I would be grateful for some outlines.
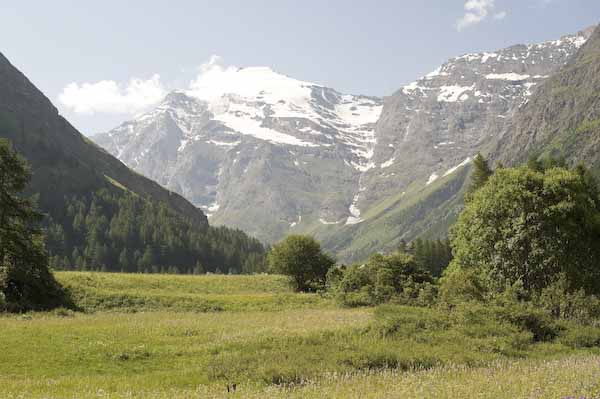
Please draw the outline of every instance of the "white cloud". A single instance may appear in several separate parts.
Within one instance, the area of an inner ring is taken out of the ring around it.
[[[235,87],[241,83],[236,81],[238,68],[234,66],[224,66],[222,57],[213,54],[206,63],[202,64],[199,68],[199,72],[196,78],[191,81],[189,85],[189,94],[201,99],[208,100],[219,97],[226,92],[236,92],[239,87]]]
[[[58,96],[58,101],[66,107],[76,113],[83,114],[108,113],[123,114],[134,114],[160,102],[166,94],[166,90],[160,80],[160,76],[156,74],[147,80],[132,77],[127,84],[120,84],[112,80],[104,80],[93,83],[69,83]]]
[[[458,31],[461,31],[469,27],[480,23],[486,19],[495,9],[495,0],[467,0],[464,5],[465,14],[457,21],[455,26]],[[493,18],[499,20],[504,19],[507,15],[506,11],[501,11],[493,15]]]
[[[131,116],[146,110],[161,102],[168,93],[168,88],[162,83],[159,75],[155,74],[149,79],[132,78],[123,83],[112,80],[103,80],[95,82],[73,83],[66,85],[58,96],[58,101],[67,109],[77,114],[87,115],[102,114],[118,114]],[[224,92],[237,92],[244,87],[238,75],[239,68],[232,66],[223,66],[223,61],[221,57],[214,55],[198,68],[194,79],[184,86],[187,93],[201,99],[209,100],[222,96]]]

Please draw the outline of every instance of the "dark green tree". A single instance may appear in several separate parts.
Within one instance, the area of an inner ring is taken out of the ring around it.
[[[65,305],[65,299],[63,291],[49,270],[49,259],[45,247],[43,235],[39,225],[42,219],[42,214],[38,212],[33,201],[19,195],[26,187],[31,177],[30,171],[26,161],[13,151],[7,140],[0,139],[0,292],[8,309],[17,311],[49,309],[58,306]]]
[[[217,267],[224,273],[252,273],[265,271],[265,251],[261,243],[241,231],[220,227],[199,228],[172,211],[164,204],[154,202],[126,192],[115,192],[105,188],[81,197],[65,198],[63,217],[55,222],[63,227],[63,234],[52,234],[53,239],[48,239],[49,251],[54,259],[74,270],[97,270],[139,272],[162,272],[193,273],[198,261],[203,265],[204,272],[215,272]]]
[[[451,269],[462,269],[475,270],[489,288],[499,290],[520,281],[528,292],[536,292],[553,283],[560,276],[565,275],[571,289],[583,289],[589,293],[600,294],[600,209],[598,205],[598,192],[585,173],[559,168],[553,168],[543,171],[536,171],[526,167],[515,169],[504,169],[497,171],[466,205],[451,233],[453,250],[455,256]]]
[[[420,266],[412,255],[400,252],[388,255],[375,254],[364,264],[357,264],[340,271],[341,275],[336,278],[337,283],[332,284],[337,297],[343,304],[350,306],[377,305],[395,299],[401,302],[410,303],[418,298],[422,289],[433,281],[430,273]]]
[[[423,269],[428,271],[433,277],[439,277],[452,259],[452,252],[449,240],[426,240],[419,238],[412,242],[413,252],[415,262]]]
[[[473,161],[473,171],[471,177],[471,183],[469,187],[468,191],[467,200],[472,196],[474,192],[481,188],[487,181],[493,173],[493,172],[489,166],[488,162],[479,152],[475,157]]]
[[[287,275],[291,277],[292,284],[297,291],[315,291],[324,288],[328,271],[335,263],[334,259],[322,251],[319,243],[313,238],[309,236],[297,235],[291,235],[279,243],[273,246],[268,254],[268,264],[272,272]]]

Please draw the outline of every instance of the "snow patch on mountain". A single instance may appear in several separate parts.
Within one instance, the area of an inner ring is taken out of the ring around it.
[[[463,101],[468,99],[468,95],[464,92],[471,91],[476,87],[474,85],[470,86],[464,86],[453,85],[449,86],[440,86],[440,93],[437,98],[438,102],[452,102]]]
[[[427,186],[431,184],[436,181],[439,177],[439,175],[435,172],[431,174],[427,182],[426,183]]]
[[[445,177],[453,173],[462,167],[468,164],[472,161],[472,158],[471,157],[467,157],[465,160],[456,166],[451,168],[444,173],[443,177]]]
[[[515,73],[503,73],[501,74],[489,74],[485,76],[486,79],[495,80],[521,81],[529,78],[531,76],[529,75],[523,75]]]
[[[321,218],[319,218],[319,222],[324,225],[334,225],[339,224],[344,222],[344,219],[337,221],[329,222],[331,221],[326,221],[325,219]]]
[[[353,201],[349,208],[349,212],[351,216],[349,216],[346,220],[346,225],[354,225],[363,222],[363,219],[360,218],[361,214],[360,210],[356,205],[359,199],[359,194],[358,194],[354,196]]]
[[[393,165],[395,158],[393,157],[386,161],[381,164],[380,163],[380,168],[387,168]]]

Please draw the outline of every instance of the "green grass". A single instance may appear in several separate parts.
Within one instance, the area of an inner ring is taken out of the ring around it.
[[[301,398],[418,398],[425,397],[544,398],[597,393],[600,379],[599,332],[594,328],[576,333],[569,329],[551,342],[534,342],[531,332],[492,318],[480,307],[458,307],[452,311],[400,306],[385,306],[377,308],[344,309],[317,295],[303,295],[290,292],[285,278],[278,276],[178,276],[87,273],[58,273],[58,279],[73,290],[76,301],[89,312],[62,311],[0,316],[0,398],[194,398],[198,397]],[[218,312],[208,312],[201,306],[208,298],[217,298],[223,308]],[[238,393],[227,396],[226,385],[238,383]],[[261,306],[257,306],[256,297],[262,297]],[[277,301],[282,296],[288,298],[286,302]]]
[[[297,309],[302,308],[327,307],[334,306],[331,302],[315,295],[292,293],[286,277],[266,275],[239,275],[235,276],[213,275],[192,276],[78,272],[56,272],[57,278],[71,293],[77,305],[86,311],[140,311],[159,310],[205,312]]]

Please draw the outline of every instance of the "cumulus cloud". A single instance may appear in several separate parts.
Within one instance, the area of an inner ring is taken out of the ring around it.
[[[467,0],[464,5],[465,14],[456,22],[456,30],[461,31],[471,26],[476,25],[487,19],[490,14],[493,14],[493,18],[499,20],[503,19],[508,15],[504,10],[494,14],[495,8],[495,0]]]
[[[125,84],[120,84],[112,80],[104,80],[93,83],[69,83],[58,96],[59,102],[75,113],[84,114],[107,113],[134,114],[160,102],[166,94],[166,90],[160,80],[160,76],[156,74],[149,79],[145,80],[137,78],[132,78]]]
[[[210,100],[214,98],[219,97],[225,92],[235,92],[239,82],[236,81],[238,68],[234,66],[225,66],[222,57],[216,55],[212,55],[207,62],[203,63],[199,68],[198,74],[189,84],[188,94],[206,100]]]

